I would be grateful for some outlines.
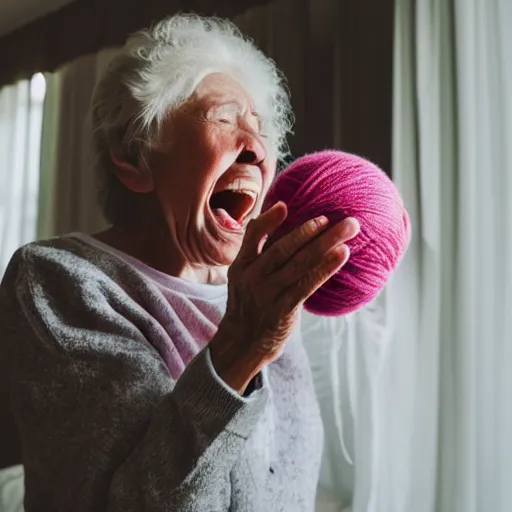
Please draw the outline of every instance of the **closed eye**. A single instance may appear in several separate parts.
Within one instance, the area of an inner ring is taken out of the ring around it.
[[[226,104],[228,105],[223,105],[216,109],[215,110],[213,115],[214,119],[222,123],[227,124],[235,124],[240,114],[240,109],[236,105],[232,104]]]

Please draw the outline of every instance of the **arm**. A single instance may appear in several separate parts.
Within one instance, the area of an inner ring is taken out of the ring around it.
[[[228,510],[230,497],[229,472],[267,403],[266,384],[246,398],[233,391],[215,374],[208,348],[200,353],[176,382],[172,381],[160,357],[143,336],[142,320],[133,318],[111,299],[108,289],[85,276],[82,282],[70,282],[70,275],[53,266],[47,268],[26,252],[19,254],[6,275],[0,294],[2,324],[12,349],[9,355],[11,402],[23,443],[27,477],[26,510],[91,511],[195,511]]]

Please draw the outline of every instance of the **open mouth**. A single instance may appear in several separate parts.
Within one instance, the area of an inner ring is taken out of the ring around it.
[[[255,206],[257,198],[257,193],[253,190],[246,190],[240,189],[236,190],[230,189],[225,189],[213,193],[209,202],[210,208],[219,223],[224,227],[230,230],[239,230],[243,228],[245,222]]]

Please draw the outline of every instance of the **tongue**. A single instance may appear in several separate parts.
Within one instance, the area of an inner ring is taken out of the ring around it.
[[[214,213],[223,226],[229,229],[240,229],[240,224],[227,213],[225,209],[219,208],[214,209]]]

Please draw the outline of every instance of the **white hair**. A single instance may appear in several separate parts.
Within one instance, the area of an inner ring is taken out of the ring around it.
[[[127,42],[120,54],[115,57],[95,90],[91,104],[93,144],[100,181],[100,201],[106,218],[113,223],[126,218],[135,195],[122,186],[112,172],[111,149],[126,160],[133,163],[146,158],[149,150],[159,144],[160,128],[168,114],[186,102],[204,77],[212,73],[221,72],[238,80],[250,95],[262,122],[262,129],[268,138],[270,148],[280,160],[289,154],[285,136],[292,131],[293,117],[285,79],[272,60],[267,57],[228,20],[202,17],[192,14],[181,14],[163,20],[150,29],[135,33]]]

